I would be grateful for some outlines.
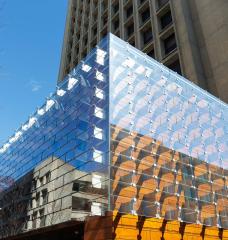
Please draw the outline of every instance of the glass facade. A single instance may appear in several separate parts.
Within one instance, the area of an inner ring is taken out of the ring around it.
[[[83,220],[89,215],[104,215],[107,210],[166,219],[228,228],[228,108],[226,104],[201,89],[120,39],[110,34],[77,66],[46,102],[0,149],[0,224],[2,236],[12,235],[17,233],[74,219]]]
[[[110,134],[111,150],[111,208],[120,212],[153,217],[164,218],[168,220],[177,220],[189,223],[195,223],[226,228],[228,227],[228,201],[227,197],[228,169],[228,109],[227,105],[157,62],[123,41],[111,35],[110,44]]]

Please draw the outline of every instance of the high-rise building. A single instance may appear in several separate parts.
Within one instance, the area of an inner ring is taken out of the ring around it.
[[[227,59],[228,53],[228,33],[227,29],[228,19],[228,0],[189,0],[185,1],[181,0],[80,0],[69,0],[68,10],[59,76],[58,81],[61,81],[87,54],[109,31],[139,49],[171,69],[181,74],[204,89],[228,103],[228,63]]]
[[[110,33],[58,85],[56,91],[0,149],[0,239],[9,240],[62,239],[69,240],[73,239],[98,240],[124,239],[129,240],[142,239],[146,240],[153,239],[228,239],[228,105],[127,43]]]

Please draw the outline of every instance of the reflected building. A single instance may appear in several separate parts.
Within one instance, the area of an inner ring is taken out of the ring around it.
[[[101,198],[103,195],[105,190],[105,186],[102,180],[104,177],[95,173],[91,174],[77,170],[72,166],[59,159],[54,157],[46,160],[39,164],[35,169],[19,179],[14,185],[0,194],[1,212],[1,237],[6,237],[19,234],[22,232],[26,232],[40,228],[58,224],[64,222],[70,221],[74,219],[80,219],[82,222],[91,213],[98,215],[102,215],[103,211],[101,203],[107,206],[107,198]]]
[[[56,91],[0,149],[0,168],[2,179],[11,179],[7,184],[1,183],[3,189],[0,194],[1,214],[1,238],[41,239],[53,238],[64,239],[138,239],[160,239],[165,236],[176,238],[193,237],[197,239],[201,236],[228,238],[228,127],[228,105],[141,52],[137,49],[113,35],[109,34],[72,71],[57,87]]]

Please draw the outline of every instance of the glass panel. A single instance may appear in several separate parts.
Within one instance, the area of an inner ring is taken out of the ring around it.
[[[227,128],[228,120],[227,115],[228,109],[227,105],[190,82],[111,34],[110,39],[110,124],[111,132],[110,137],[111,175],[112,183],[111,199],[119,199],[119,204],[122,200],[125,207],[121,208],[122,212],[152,217],[160,217],[170,220],[177,220],[192,223],[198,223],[212,226],[227,227],[227,189],[228,147]],[[111,200],[111,209],[120,211],[120,206]],[[120,201],[119,196],[124,197]]]
[[[0,228],[4,230],[1,234],[2,237],[38,228],[76,219],[81,220],[90,215],[103,215],[108,208],[109,162],[108,147],[109,127],[108,120],[109,112],[108,101],[109,95],[108,76],[109,72],[108,59],[108,39],[103,39],[98,48],[93,50],[69,75],[61,85],[57,86],[57,91],[44,104],[17,132],[0,150]]]

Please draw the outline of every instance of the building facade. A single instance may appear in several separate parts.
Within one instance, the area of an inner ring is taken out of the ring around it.
[[[85,57],[57,87],[56,91],[0,149],[0,170],[2,177],[0,199],[1,216],[0,225],[2,239],[37,239],[37,235],[48,229],[54,234],[56,229],[69,227],[72,223],[76,224],[72,234],[78,233],[81,239],[152,239],[162,239],[178,239],[190,237],[200,240],[202,235],[209,236],[219,239],[228,239],[228,123],[228,105],[127,43],[110,33],[92,52]],[[75,239],[72,236],[64,239]]]
[[[228,53],[228,34],[227,29],[228,17],[226,13],[228,10],[228,2],[225,0],[220,0],[216,1],[212,0],[193,1],[171,0],[105,0],[101,1],[95,0],[82,1],[78,0],[69,0],[68,12],[67,16],[60,68],[58,81],[63,80],[66,75],[85,57],[109,31],[134,46],[176,72],[177,72],[224,101],[228,103],[228,86],[227,75],[228,63],[227,59]]]

